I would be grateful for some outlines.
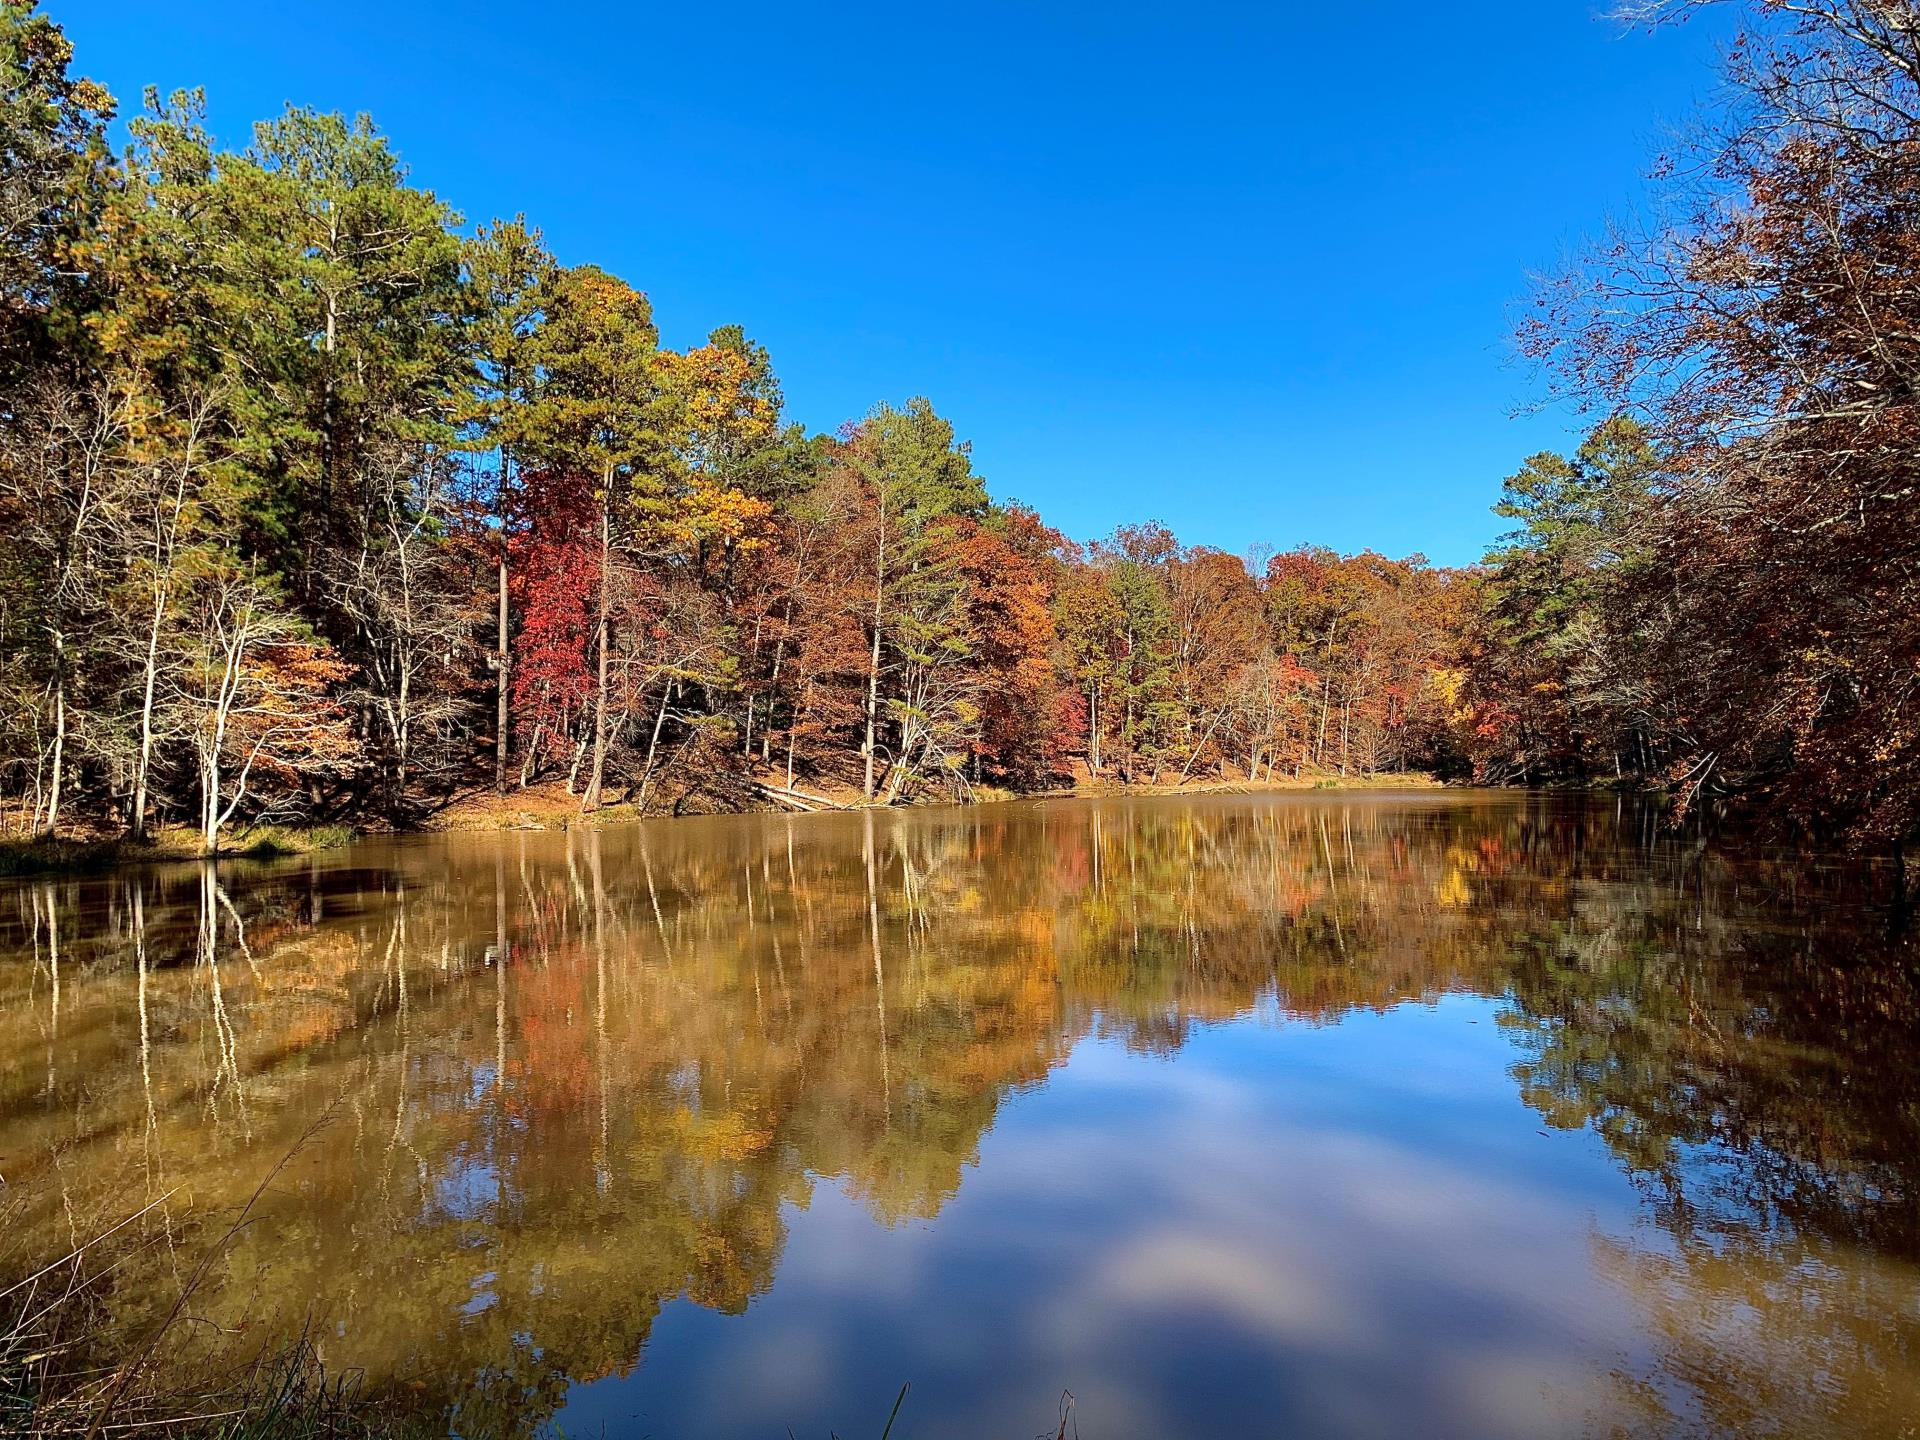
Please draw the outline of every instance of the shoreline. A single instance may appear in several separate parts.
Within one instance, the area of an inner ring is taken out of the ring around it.
[[[1268,781],[1194,780],[1178,784],[1077,783],[1066,787],[1017,791],[982,785],[969,800],[944,800],[889,805],[883,802],[866,802],[856,788],[813,782],[794,792],[804,803],[787,806],[770,794],[761,805],[733,810],[693,811],[651,810],[643,814],[630,805],[609,804],[590,814],[580,813],[577,798],[555,784],[502,794],[487,790],[468,793],[441,809],[425,823],[402,833],[482,832],[504,830],[593,828],[612,823],[692,817],[697,814],[780,814],[808,810],[814,813],[871,810],[908,810],[948,804],[963,808],[1031,800],[1166,795],[1293,793],[1344,790],[1442,790],[1449,784],[1425,773],[1387,772],[1373,775],[1323,776]]]
[[[770,796],[763,805],[735,810],[676,813],[670,810],[639,811],[633,804],[610,803],[587,815],[580,812],[577,798],[556,783],[499,794],[487,788],[457,796],[413,826],[359,828],[336,824],[307,827],[270,825],[239,830],[211,856],[200,848],[197,830],[163,827],[144,839],[96,835],[0,838],[0,881],[92,873],[134,866],[251,859],[270,860],[335,849],[372,837],[589,828],[647,820],[689,818],[695,814],[794,814]],[[1346,791],[1438,791],[1456,787],[1433,776],[1416,772],[1386,772],[1367,775],[1291,777],[1274,780],[1191,780],[1177,784],[1097,782],[1043,790],[1015,791],[983,786],[960,806],[999,804],[1027,800],[1225,794],[1303,793]],[[806,791],[816,812],[921,808],[916,805],[867,804],[856,790],[817,784]]]
[[[162,828],[143,838],[102,836],[11,837],[0,841],[0,881],[95,872],[131,866],[245,859],[267,860],[339,848],[373,833],[342,825],[302,827],[269,825],[241,829],[210,855],[199,844],[199,832],[181,827]]]
[[[1584,785],[1470,786],[1422,772],[1383,772],[1370,774],[1305,776],[1256,781],[1218,778],[1162,784],[1099,781],[1049,789],[1017,791],[982,785],[969,800],[892,804],[865,802],[856,788],[816,783],[793,793],[808,802],[783,804],[773,793],[756,806],[716,810],[640,809],[617,801],[583,815],[578,798],[556,782],[500,794],[484,787],[454,796],[417,823],[408,825],[265,825],[239,829],[210,856],[200,847],[198,830],[167,826],[142,839],[98,834],[0,838],[0,882],[97,873],[136,866],[286,858],[345,847],[363,839],[461,833],[468,834],[595,829],[647,820],[669,820],[719,814],[780,814],[907,810],[948,803],[960,808],[1036,800],[1182,796],[1391,792],[1432,793],[1471,788],[1586,794],[1620,793],[1657,794],[1596,782]]]

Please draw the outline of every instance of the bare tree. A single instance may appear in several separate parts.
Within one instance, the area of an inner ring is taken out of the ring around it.
[[[140,603],[137,611],[130,605],[125,618],[140,625],[131,637],[141,656],[137,677],[137,734],[127,824],[136,837],[146,832],[150,782],[156,743],[164,734],[161,664],[178,649],[169,645],[169,632],[177,623],[176,607],[184,571],[210,520],[204,506],[213,457],[212,432],[221,412],[218,396],[204,393],[192,396],[154,427],[173,441],[144,464],[131,466],[133,484],[117,506],[116,522],[126,549],[126,577]]]
[[[13,625],[33,642],[18,658],[11,686],[35,712],[35,828],[52,835],[59,823],[77,711],[75,696],[85,658],[81,632],[99,609],[104,575],[109,472],[123,440],[123,419],[112,391],[104,385],[81,385],[56,376],[42,376],[16,398],[8,424],[0,427],[0,498],[5,501],[11,543],[24,551],[24,583],[15,591]]]
[[[470,618],[458,602],[456,580],[445,541],[456,477],[452,456],[438,449],[394,441],[374,447],[365,458],[360,489],[363,499],[358,545],[333,554],[322,578],[326,595],[351,632],[351,653],[361,664],[348,698],[373,717],[386,754],[391,795],[398,800],[422,763],[434,764],[448,755],[445,743],[422,747],[424,737],[444,743],[462,708],[454,662],[471,631]]]
[[[180,715],[196,760],[200,794],[198,823],[205,853],[217,852],[220,833],[248,798],[257,769],[290,773],[347,751],[345,728],[327,693],[348,669],[313,641],[252,567],[219,555],[195,575],[185,609],[181,651],[173,664],[162,667],[167,702]]]

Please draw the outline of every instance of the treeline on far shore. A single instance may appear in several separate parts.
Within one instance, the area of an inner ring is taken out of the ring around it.
[[[465,792],[565,786],[582,811],[738,808],[772,786],[896,802],[1093,782],[1140,784],[1414,771],[1492,783],[1606,782],[1670,790],[1679,808],[1741,803],[1777,825],[1876,846],[1903,842],[1920,818],[1920,534],[1913,499],[1920,337],[1920,63],[1891,6],[1842,3],[1814,10],[1759,0],[1688,162],[1665,165],[1661,221],[1611,234],[1540,289],[1519,338],[1558,392],[1592,404],[1598,423],[1577,453],[1526,459],[1497,507],[1515,526],[1481,564],[1456,571],[1374,553],[1215,551],[1145,522],[1080,545],[1024,506],[993,501],[964,441],[926,399],[880,405],[828,436],[789,420],[769,354],[735,324],[682,351],[662,346],[646,294],[591,264],[561,265],[523,217],[472,225],[410,176],[370,121],[292,107],[229,151],[207,134],[196,94],[153,94],[130,116],[78,70],[57,21],[31,4],[0,4],[0,796],[16,832],[101,834],[186,826],[207,851],[238,825],[411,823]]]

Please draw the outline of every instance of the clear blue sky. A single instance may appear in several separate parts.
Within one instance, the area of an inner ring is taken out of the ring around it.
[[[206,86],[214,132],[232,147],[287,101],[374,115],[414,172],[473,221],[523,210],[565,262],[597,262],[650,293],[667,343],[684,345],[733,320],[771,349],[795,418],[825,430],[883,400],[926,393],[968,439],[996,497],[1023,499],[1077,538],[1147,517],[1165,520],[1186,540],[1231,548],[1311,542],[1468,562],[1500,527],[1487,508],[1521,456],[1572,434],[1565,413],[1511,418],[1538,390],[1509,354],[1508,322],[1528,276],[1635,201],[1649,156],[1713,83],[1716,27],[1624,35],[1591,0],[1379,0],[1370,4],[972,4],[623,3],[619,0],[331,0],[314,4],[227,0],[50,0],[90,73],[134,109],[144,86]]]

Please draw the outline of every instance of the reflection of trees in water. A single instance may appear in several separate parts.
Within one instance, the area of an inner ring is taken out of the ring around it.
[[[1645,1183],[1660,1215],[1676,1232],[1738,1237],[1796,1232],[1920,1259],[1914,1169],[1920,1126],[1915,1020],[1920,1014],[1908,946],[1867,927],[1782,923],[1748,881],[1723,873],[1705,880],[1722,888],[1705,908],[1658,882],[1646,882],[1628,907],[1609,897],[1579,900],[1561,920],[1508,939],[1509,1031],[1526,1056],[1513,1070],[1526,1100],[1556,1127],[1592,1126],[1630,1173]]]
[[[630,1367],[661,1305],[679,1296],[734,1311],[769,1285],[784,1239],[782,1209],[831,1176],[886,1220],[933,1214],[954,1193],[1008,1090],[1036,1082],[1089,1032],[1171,1051],[1191,1028],[1267,1005],[1307,1023],[1457,991],[1504,996],[1523,1096],[1554,1125],[1591,1125],[1648,1192],[1674,1246],[1655,1282],[1630,1248],[1609,1260],[1629,1287],[1708,1297],[1816,1245],[1912,1255],[1915,1084],[1906,1053],[1915,1009],[1900,950],[1847,927],[1818,876],[1662,847],[1635,811],[1506,801],[1463,803],[1073,803],[362,845],[347,858],[92,878],[18,888],[1,899],[0,1088],[9,1181],[37,1199],[20,1253],[64,1245],[69,1209],[180,1189],[156,1215],[173,1233],[244,1198],[259,1174],[335,1096],[341,1108],[223,1263],[202,1310],[272,1335],[316,1312],[328,1362],[365,1367],[376,1388],[427,1380],[422,1406],[461,1405],[461,1434],[508,1433],[551,1412],[568,1382]],[[178,1243],[134,1254],[114,1291],[118,1317],[138,1327],[171,1301]],[[1833,1332],[1855,1363],[1885,1363],[1908,1327],[1891,1322],[1870,1333]],[[1666,1375],[1688,1363],[1677,1309]]]
[[[1656,1351],[1637,1387],[1651,1432],[1767,1435],[1903,1433],[1920,1400],[1920,1188],[1920,1087],[1914,1025],[1920,1015],[1910,942],[1882,930],[1841,881],[1793,868],[1706,856],[1655,866],[1638,878],[1572,886],[1561,907],[1501,936],[1509,1004],[1501,1021],[1524,1055],[1512,1069],[1524,1100],[1556,1128],[1590,1128],[1646,1195],[1661,1243],[1595,1237],[1597,1266],[1638,1302]]]

